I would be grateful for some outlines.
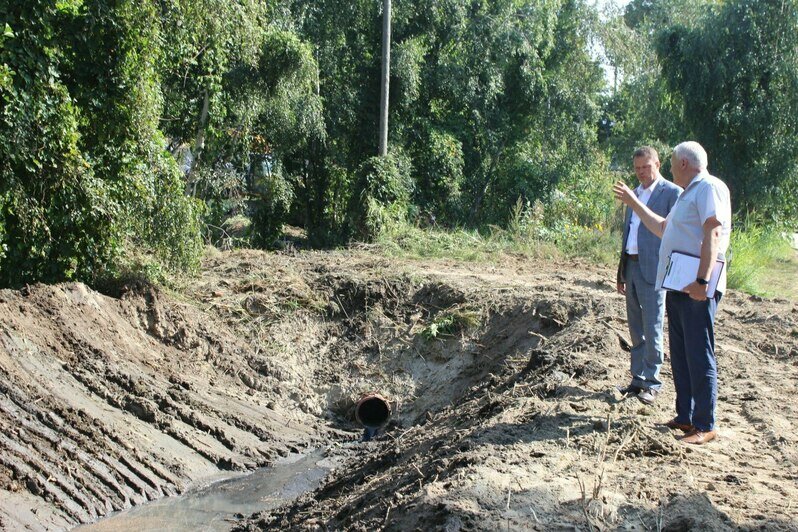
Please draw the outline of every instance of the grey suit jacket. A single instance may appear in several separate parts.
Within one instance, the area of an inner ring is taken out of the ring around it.
[[[659,257],[659,251],[661,240],[651,232],[641,223],[638,230],[638,249],[640,266],[643,278],[647,283],[654,284],[656,280]],[[666,217],[676,202],[683,189],[662,177],[659,181],[647,203],[648,208],[660,216]],[[627,206],[624,222],[620,259],[617,274],[617,282],[625,283],[625,270],[627,258],[625,251],[630,227],[632,210]]]

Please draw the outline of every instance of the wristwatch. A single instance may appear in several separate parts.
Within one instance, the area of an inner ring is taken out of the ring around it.
[[[697,276],[696,281],[699,285],[708,285],[708,280],[704,279],[700,277],[698,277]]]

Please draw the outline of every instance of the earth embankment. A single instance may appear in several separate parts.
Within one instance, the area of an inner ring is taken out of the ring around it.
[[[718,316],[719,440],[703,448],[687,448],[659,423],[672,417],[673,396],[667,362],[663,372],[665,390],[653,408],[619,396],[613,386],[627,381],[628,345],[623,300],[615,293],[612,272],[580,263],[555,264],[508,258],[496,266],[387,259],[365,251],[282,255],[243,251],[207,256],[201,276],[176,294],[133,282],[106,296],[77,283],[0,291],[0,527],[67,528],[235,471],[250,471],[288,453],[321,446],[347,465],[331,473],[319,489],[288,506],[241,520],[240,529],[317,527],[339,529],[512,529],[668,527],[675,529],[794,528],[798,484],[798,408],[789,400],[798,385],[798,306],[793,302],[727,293]],[[395,417],[374,441],[358,446],[340,444],[360,439],[353,415],[355,400],[368,391],[378,391],[391,399]]]

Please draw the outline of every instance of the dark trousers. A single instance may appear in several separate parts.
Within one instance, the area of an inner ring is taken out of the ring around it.
[[[676,421],[685,424],[693,424],[698,430],[705,431],[713,430],[715,423],[715,410],[717,399],[717,367],[715,357],[714,319],[716,310],[722,294],[717,292],[714,298],[696,302],[685,293],[669,291],[666,297],[666,308],[669,325],[670,357],[676,395]]]

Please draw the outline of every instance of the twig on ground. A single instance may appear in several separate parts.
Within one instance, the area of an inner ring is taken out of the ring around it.
[[[614,464],[617,460],[619,455],[625,446],[632,442],[637,435],[638,430],[636,429],[626,437],[621,443],[615,453],[612,461]]]
[[[577,478],[581,493],[581,505],[582,511],[588,525],[588,529],[592,532],[596,530],[592,522],[592,520],[589,514],[588,509],[589,502],[587,500],[586,488],[581,478]]]

